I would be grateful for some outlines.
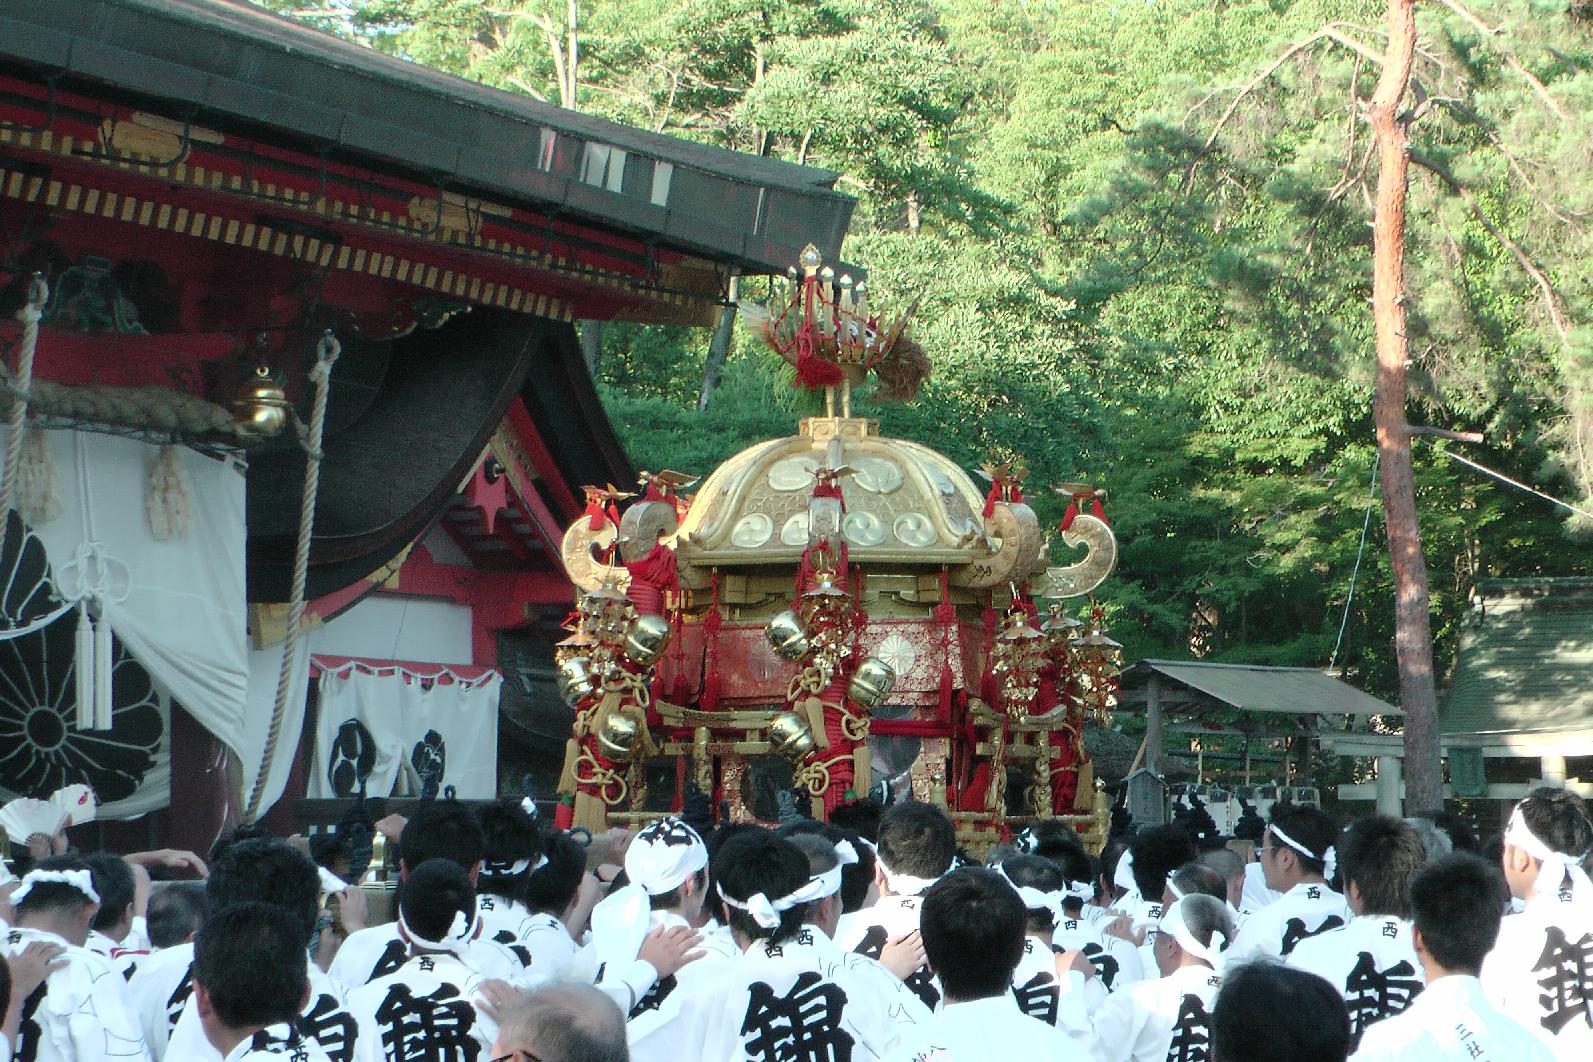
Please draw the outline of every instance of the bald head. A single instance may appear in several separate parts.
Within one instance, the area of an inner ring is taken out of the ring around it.
[[[521,1050],[537,1058],[565,1062],[629,1062],[624,1015],[606,994],[587,984],[557,983],[536,990],[504,1017],[492,1053],[495,1058]]]

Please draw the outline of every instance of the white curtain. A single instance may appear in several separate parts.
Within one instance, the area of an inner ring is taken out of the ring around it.
[[[359,665],[347,665],[321,674],[316,749],[307,793],[311,798],[390,795],[402,772],[416,794],[444,795],[450,787],[459,798],[482,799],[496,796],[497,728],[501,676],[494,672],[478,678],[464,678],[444,668],[432,679],[401,668],[369,668]]]
[[[242,464],[180,449],[178,455],[191,497],[192,527],[178,537],[161,541],[152,535],[146,510],[146,482],[161,448],[141,441],[88,432],[53,430],[45,435],[61,512],[33,528],[48,554],[56,593],[69,602],[88,592],[96,595],[117,638],[157,687],[163,728],[155,766],[145,773],[136,794],[124,797],[102,810],[109,817],[131,817],[169,802],[169,699],[174,700],[248,764],[258,762],[263,739],[250,738],[245,703],[250,671],[246,641],[245,584],[245,479]],[[77,733],[71,718],[72,741],[89,748],[113,734]],[[124,689],[117,687],[117,724],[135,713],[121,703]],[[18,639],[16,650],[23,653],[22,643],[43,633]]]

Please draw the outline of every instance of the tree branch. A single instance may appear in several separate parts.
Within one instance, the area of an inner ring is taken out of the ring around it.
[[[1512,257],[1538,288],[1553,326],[1563,346],[1569,346],[1569,326],[1558,294],[1547,276],[1518,244],[1492,221],[1481,208],[1473,194],[1442,164],[1413,150],[1410,154],[1411,161],[1432,173],[1462,198],[1478,221]]]
[[[1570,115],[1552,98],[1544,84],[1523,65],[1509,49],[1496,42],[1496,38],[1503,32],[1502,28],[1490,28],[1457,0],[1438,0],[1446,7],[1477,30],[1484,38],[1490,40],[1509,66],[1528,84],[1546,107],[1563,122],[1570,120]]]

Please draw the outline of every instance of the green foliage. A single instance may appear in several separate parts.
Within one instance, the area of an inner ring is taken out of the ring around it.
[[[1024,457],[1038,485],[1079,478],[1107,487],[1122,557],[1102,599],[1128,656],[1187,656],[1305,666],[1339,665],[1377,694],[1395,695],[1391,583],[1372,476],[1369,187],[1377,172],[1360,104],[1376,81],[1383,4],[1369,0],[593,0],[582,3],[579,107],[709,143],[832,167],[861,202],[846,257],[868,268],[876,299],[900,305],[922,294],[914,329],[936,368],[917,405],[858,404],[891,434],[928,442],[970,468],[991,454]],[[1411,421],[1487,433],[1467,456],[1571,499],[1593,497],[1593,245],[1593,27],[1581,7],[1527,0],[1478,0],[1486,32],[1445,4],[1422,4],[1411,130],[1413,157],[1407,272],[1414,382]],[[645,462],[704,473],[742,447],[792,430],[804,407],[781,363],[741,335],[708,413],[695,412],[706,333],[611,324],[605,332],[599,383],[616,427]],[[1441,668],[1450,657],[1475,578],[1593,573],[1586,542],[1557,510],[1450,461],[1444,442],[1416,441],[1416,477]],[[468,77],[557,100],[555,46],[568,10],[547,0],[330,0],[317,24]],[[1030,496],[1053,524],[1063,503],[1042,488]]]

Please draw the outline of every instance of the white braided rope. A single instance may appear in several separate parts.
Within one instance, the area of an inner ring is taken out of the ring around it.
[[[28,302],[17,314],[23,325],[15,387],[17,398],[11,405],[8,437],[0,488],[0,517],[11,509],[17,472],[19,466],[40,322],[49,292],[48,285],[41,275],[35,275],[30,282]]]
[[[331,369],[342,350],[336,337],[327,331],[318,344],[317,362],[309,374],[315,390],[306,440],[306,467],[284,648],[270,724],[265,745],[250,797],[242,817],[245,822],[253,822],[259,812],[287,707],[297,644],[300,636],[305,603],[305,592],[320,468],[323,457],[322,440],[328,398]]]

